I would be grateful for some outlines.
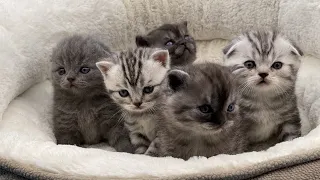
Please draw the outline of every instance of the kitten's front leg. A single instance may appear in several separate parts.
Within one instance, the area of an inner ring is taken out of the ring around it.
[[[279,137],[279,138],[281,142],[284,141],[289,141],[301,136],[300,124],[299,123],[295,123],[290,121],[283,124]]]
[[[160,156],[159,151],[159,144],[160,146],[159,139],[157,138],[155,138],[151,143],[147,150],[144,154],[147,155],[155,157],[159,157]]]
[[[76,145],[78,146],[84,143],[84,141],[81,133],[78,127],[77,126],[76,120],[72,115],[63,113],[64,112],[59,112],[54,115],[53,120],[54,134],[56,138],[57,142],[57,144],[65,144]]]
[[[145,136],[147,135],[142,134],[139,132],[131,132],[130,135],[131,142],[135,147],[135,154],[144,154],[147,150],[150,144],[150,140]]]

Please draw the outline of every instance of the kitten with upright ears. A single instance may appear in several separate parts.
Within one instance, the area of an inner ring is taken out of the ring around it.
[[[251,31],[244,34],[235,39],[227,46],[223,49],[225,65],[230,67],[238,80],[238,89],[241,94],[240,106],[242,118],[250,123],[250,127],[248,131],[251,150],[263,150],[279,142],[290,140],[300,136],[300,120],[295,93],[295,84],[297,77],[297,73],[300,66],[300,58],[303,54],[299,48],[278,33],[273,31]]]
[[[103,61],[96,63],[104,77],[104,81],[111,98],[122,108],[122,114],[125,120],[125,126],[129,129],[131,141],[135,148],[135,153],[142,154],[146,152],[150,144],[155,137],[155,121],[156,113],[161,109],[162,92],[160,87],[170,66],[170,59],[168,50],[164,50],[145,48],[138,48],[136,49],[120,52],[115,61],[108,58]]]
[[[95,64],[100,58],[109,57],[111,53],[108,47],[101,42],[91,37],[76,35],[66,38],[59,42],[53,51],[52,58],[52,83],[54,90],[53,123],[54,133],[58,144],[63,144],[80,145],[87,144],[87,145],[99,143],[101,141],[106,141],[110,146],[114,147],[117,151],[132,152],[133,148],[130,142],[128,131],[124,128],[124,124],[121,122],[120,109],[108,95],[105,89],[102,76]]]
[[[246,144],[247,140],[244,132],[246,127],[245,123],[243,123],[240,117],[237,103],[237,95],[234,88],[234,82],[228,69],[219,65],[211,63],[206,64],[197,64],[170,70],[166,79],[165,98],[163,111],[158,112],[162,114],[158,117],[156,138],[152,143],[146,154],[153,156],[171,156],[184,159],[186,160],[193,156],[201,156],[210,157],[219,154],[234,154],[246,151]]]
[[[196,57],[196,45],[193,37],[189,34],[186,20],[185,22],[174,24],[165,24],[153,30],[144,36],[140,35],[136,36],[136,45],[139,47],[148,47],[166,49],[169,51],[171,60],[171,66],[179,66],[183,65],[190,64],[195,61]]]

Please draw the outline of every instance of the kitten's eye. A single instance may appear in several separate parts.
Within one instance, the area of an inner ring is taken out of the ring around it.
[[[235,108],[235,104],[233,103],[232,103],[228,106],[227,111],[229,112],[233,112]]]
[[[254,61],[250,60],[248,62],[247,60],[244,64],[245,67],[249,69],[254,69],[252,68],[256,67],[256,65]]]
[[[203,113],[212,113],[213,111],[210,105],[204,104],[206,105],[199,106],[198,109]]]
[[[143,93],[148,94],[152,93],[154,89],[154,87],[152,86],[148,86],[143,88]]]
[[[168,46],[172,46],[174,43],[174,41],[172,40],[170,40],[166,42],[165,45]]]
[[[89,73],[90,69],[91,68],[86,67],[82,67],[80,70],[81,73],[85,74]]]
[[[282,62],[276,62],[272,64],[272,68],[277,69],[281,69],[283,64]]]
[[[121,97],[125,97],[129,96],[129,92],[128,91],[123,89],[124,90],[120,90],[119,93],[119,94]]]
[[[58,70],[58,74],[61,75],[65,74],[66,72],[64,68],[59,68]]]

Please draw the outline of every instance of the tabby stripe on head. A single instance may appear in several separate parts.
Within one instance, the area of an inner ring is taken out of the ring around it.
[[[250,43],[251,43],[253,48],[257,50],[260,55],[261,53],[261,52],[258,47],[258,46],[251,37],[249,33],[246,33],[248,39]]]
[[[127,57],[123,57],[122,59],[122,63],[123,61],[122,67],[125,79],[128,81],[126,82],[132,86],[136,86],[138,82],[141,72],[142,67],[142,63],[139,57],[142,56],[142,50],[138,49],[133,52],[129,52],[127,53]]]

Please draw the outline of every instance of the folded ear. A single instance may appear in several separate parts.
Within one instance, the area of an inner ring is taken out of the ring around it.
[[[146,37],[138,35],[137,37],[136,35],[136,45],[139,47],[149,47],[150,45],[148,39],[148,37]]]
[[[292,41],[290,45],[292,46],[292,53],[299,56],[303,56],[304,54],[298,46],[293,42]]]
[[[187,33],[188,29],[188,26],[187,28],[188,24],[187,21],[184,21],[178,24],[178,26],[182,29],[184,29]]]
[[[115,65],[112,61],[112,59],[106,58],[104,59],[102,59],[102,61],[96,63],[96,65],[103,75],[106,75],[107,73],[110,69],[112,67]]]
[[[155,51],[151,56],[151,60],[152,58],[153,60],[161,63],[164,67],[169,69],[170,67],[170,58],[169,51],[167,50],[159,50]]]
[[[168,72],[167,76],[168,80],[168,84],[169,88],[173,90],[173,91],[177,91],[184,87],[185,87],[186,84],[188,79],[189,79],[189,74],[184,71],[175,69]]]
[[[234,51],[235,53],[236,45],[237,43],[234,41],[232,41],[232,42],[223,48],[223,50],[222,50],[224,55],[228,58],[233,55]]]
[[[188,22],[187,21],[183,21],[181,24],[187,28],[188,26]]]

